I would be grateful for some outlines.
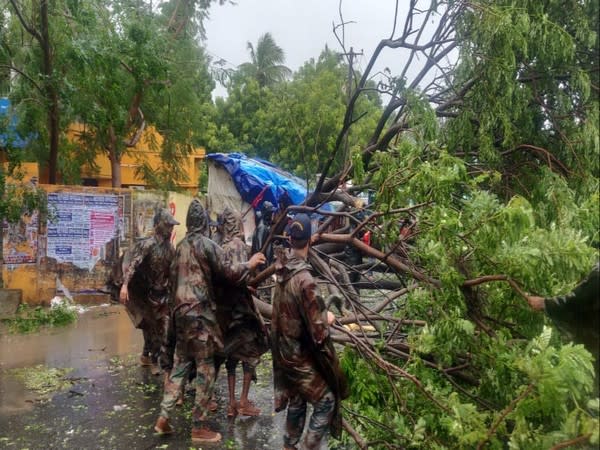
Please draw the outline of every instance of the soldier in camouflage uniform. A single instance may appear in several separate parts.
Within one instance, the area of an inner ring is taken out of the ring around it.
[[[217,318],[224,336],[224,349],[222,357],[217,362],[219,367],[224,358],[228,379],[229,404],[227,412],[227,417],[234,417],[238,413],[245,416],[256,416],[260,414],[260,409],[256,407],[247,399],[251,382],[255,376],[255,369],[260,361],[260,356],[269,349],[263,322],[254,305],[251,295],[247,289],[224,284],[220,289],[217,305]],[[223,250],[231,264],[242,263],[248,260],[249,250],[243,239],[241,216],[226,206],[221,216],[223,239]],[[242,361],[243,375],[242,391],[239,404],[236,403],[235,394],[236,368],[240,360]]]
[[[157,211],[154,217],[154,235],[138,240],[131,250],[124,255],[122,268],[123,280],[119,295],[120,302],[125,305],[134,325],[142,330],[144,339],[144,347],[140,361],[142,365],[147,366],[152,365],[154,374],[159,374],[157,362],[165,330],[168,313],[168,306],[170,265],[175,252],[170,240],[174,225],[179,224],[167,210],[163,208]]]
[[[328,431],[335,437],[340,437],[341,429],[340,400],[348,396],[346,380],[339,366],[339,362],[329,335],[329,326],[335,319],[332,313],[327,311],[316,284],[309,271],[311,266],[306,262],[311,234],[311,219],[305,214],[298,214],[289,226],[290,243],[292,248],[286,253],[278,253],[276,280],[274,291],[271,330],[275,400],[275,411],[281,411],[287,407],[286,427],[284,435],[284,449],[296,449],[303,432],[308,402],[313,405],[313,411],[303,443],[302,449],[319,449]]]
[[[173,285],[172,309],[163,356],[166,361],[160,361],[163,367],[173,367],[165,380],[164,392],[160,415],[154,427],[159,434],[168,434],[174,432],[167,419],[180,395],[183,384],[195,363],[197,369],[195,403],[192,413],[193,426],[192,431],[192,442],[218,442],[221,438],[220,434],[209,429],[205,423],[208,410],[208,405],[214,386],[215,367],[214,362],[214,351],[222,351],[223,344],[221,331],[216,321],[214,283],[220,280],[240,285],[246,281],[251,271],[264,261],[264,256],[260,253],[254,256],[246,263],[230,265],[220,247],[204,235],[208,226],[208,218],[200,202],[195,198],[190,205],[186,219],[187,233],[183,240],[178,244],[175,258],[171,267],[171,273]],[[176,362],[173,366],[173,352],[177,353]]]

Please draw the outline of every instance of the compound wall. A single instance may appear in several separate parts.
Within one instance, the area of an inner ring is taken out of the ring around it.
[[[3,224],[3,278],[5,288],[22,290],[24,302],[30,304],[46,304],[65,287],[75,299],[94,298],[107,292],[107,284],[111,272],[121,253],[125,250],[138,238],[146,236],[153,230],[152,220],[157,207],[167,207],[181,224],[175,227],[172,239],[174,246],[185,234],[185,216],[192,197],[183,194],[154,191],[72,186],[40,185],[47,192],[48,210],[47,217],[41,217],[37,212],[23,217],[18,224]]]

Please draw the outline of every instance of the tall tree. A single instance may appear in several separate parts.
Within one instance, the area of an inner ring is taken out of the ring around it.
[[[7,43],[5,42],[8,31],[9,13],[4,9],[0,11],[0,97],[7,96],[10,88],[11,67],[10,54],[7,50]]]
[[[168,81],[161,89],[154,89],[149,92],[146,110],[164,139],[161,150],[163,170],[156,174],[149,166],[141,168],[147,180],[154,180],[155,185],[175,190],[177,181],[183,181],[184,171],[181,170],[180,157],[186,155],[196,147],[203,146],[212,151],[227,143],[231,138],[223,134],[215,124],[216,111],[210,95],[215,85],[208,68],[210,60],[200,43],[204,37],[203,22],[206,18],[207,10],[196,7],[196,15],[186,12],[195,2],[165,2],[161,19],[166,25],[169,41],[169,58]]]
[[[272,161],[304,178],[310,186],[315,184],[314,176],[320,166],[329,156],[334,147],[337,133],[343,121],[347,99],[344,90],[348,81],[348,68],[340,59],[339,55],[326,48],[317,59],[308,61],[286,82],[263,87],[242,68],[234,74],[229,85],[227,99],[217,100],[218,123],[223,124],[238,140],[237,149]],[[374,122],[380,110],[380,99],[376,94],[362,97],[358,102],[356,115],[363,118],[351,131],[348,144],[351,149],[375,126]],[[340,154],[335,163],[336,170],[344,165],[344,155]]]
[[[61,110],[59,89],[60,77],[56,70],[57,48],[58,35],[62,20],[53,21],[58,4],[47,0],[21,2],[10,0],[12,11],[21,25],[22,29],[29,37],[27,45],[21,48],[23,58],[11,58],[11,68],[27,80],[29,87],[39,92],[46,117],[46,127],[49,147],[46,160],[49,174],[49,184],[57,183],[59,144],[61,130],[60,121]],[[10,53],[17,54],[17,49],[13,48]],[[29,44],[34,44],[37,48],[29,47]]]
[[[285,59],[284,51],[278,46],[270,33],[265,33],[259,37],[257,44],[255,48],[251,42],[247,42],[247,48],[249,52],[251,60],[250,62],[241,64],[239,68],[245,75],[256,79],[260,87],[271,86],[275,84],[286,80],[291,74],[291,70],[284,65]]]
[[[266,105],[255,115],[255,145],[257,154],[273,161],[301,176],[313,187],[318,169],[327,159],[333,150],[337,133],[342,123],[347,102],[344,89],[348,81],[347,75],[348,69],[337,53],[325,49],[317,60],[309,61],[295,73],[292,80],[276,87],[264,94],[267,98]],[[361,97],[355,110],[362,120],[354,127],[349,135],[348,146],[352,148],[364,139],[366,135],[375,125],[376,119],[380,113],[380,100],[378,95]],[[341,169],[344,165],[344,156],[341,152],[334,165],[335,169]]]
[[[88,31],[80,36],[79,45],[72,54],[73,64],[78,70],[80,77],[77,82],[80,86],[76,109],[86,128],[82,137],[93,160],[93,155],[99,150],[106,152],[111,164],[113,186],[121,187],[120,161],[125,151],[137,144],[143,133],[147,120],[142,106],[147,92],[167,82],[167,62],[165,57],[167,42],[149,5],[125,0],[96,3],[91,11],[80,8],[78,17],[86,22]]]
[[[126,0],[107,0],[96,2],[14,2],[6,46],[1,49],[3,55],[10,55],[10,65],[20,78],[11,87],[11,96],[22,117],[21,124],[39,136],[32,146],[40,159],[50,158],[50,177],[55,182],[57,170],[61,172],[65,180],[77,181],[81,164],[85,162],[93,164],[95,152],[107,152],[113,172],[113,185],[120,186],[120,161],[123,153],[136,144],[148,123],[166,130],[160,123],[162,117],[149,115],[161,110],[148,102],[159,98],[154,94],[175,86],[174,79],[188,78],[196,71],[203,92],[199,98],[191,97],[190,101],[205,119],[214,113],[206,93],[212,85],[205,68],[207,62],[199,43],[209,5],[217,0],[177,0],[157,2]],[[181,127],[179,133],[170,133],[162,149],[171,148],[165,154],[164,171],[177,171],[178,158],[191,150],[191,134]],[[74,120],[84,121],[86,127],[83,135],[85,146],[73,147],[61,133]],[[19,27],[30,32],[30,38],[43,52],[23,43]],[[31,86],[40,93],[41,102],[31,102]],[[44,113],[50,126],[40,126],[40,115]],[[45,13],[48,17],[48,32],[44,32]],[[206,135],[214,143],[217,131]],[[194,146],[201,140],[196,132]],[[176,100],[185,103],[185,97],[178,96]],[[187,68],[182,74],[177,66]]]
[[[196,146],[212,138],[211,127],[203,124],[210,121],[213,112],[210,92],[214,85],[207,71],[208,61],[198,42],[201,37],[199,20],[206,16],[200,13],[196,17],[192,12],[206,7],[211,2],[163,2],[158,12],[150,2],[114,1],[94,4],[99,11],[90,19],[93,23],[88,34],[81,39],[81,45],[74,54],[74,62],[83,76],[80,80],[82,87],[77,109],[88,130],[84,136],[92,155],[99,149],[106,152],[111,162],[113,186],[120,186],[120,162],[123,154],[138,142],[148,124],[153,125],[163,136],[162,144],[156,141],[149,144],[162,155],[162,164],[157,172],[145,163],[139,168],[139,172],[151,186],[175,190],[178,181],[182,181],[181,157],[187,155]]]

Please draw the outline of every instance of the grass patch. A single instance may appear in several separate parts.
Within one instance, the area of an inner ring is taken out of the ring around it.
[[[42,365],[37,366],[10,370],[9,372],[17,378],[22,380],[26,388],[39,394],[44,395],[61,390],[72,385],[72,380],[66,378],[66,375],[72,371],[72,368],[53,368]]]
[[[44,326],[56,327],[65,326],[77,320],[77,311],[67,304],[63,303],[51,308],[43,307],[42,306],[32,307],[26,304],[21,304],[18,308],[15,318],[2,320],[7,324],[9,332],[16,334],[18,333],[23,334],[29,333],[37,331]]]

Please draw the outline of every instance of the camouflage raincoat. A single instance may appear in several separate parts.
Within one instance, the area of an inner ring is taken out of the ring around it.
[[[336,353],[329,335],[325,305],[310,271],[310,265],[289,250],[282,259],[277,261],[276,283],[273,298],[273,312],[271,326],[271,335],[273,359],[273,369],[276,411],[284,410],[289,399],[298,395],[307,401],[313,403],[317,402],[329,388],[336,397],[336,410],[330,426],[332,435],[339,437],[341,430],[340,400],[347,397],[348,393],[345,375],[341,371]]]
[[[199,200],[193,200],[188,211],[186,223],[188,230],[186,235],[178,245],[171,269],[171,277],[173,285],[173,295],[171,299],[171,312],[161,365],[164,368],[172,368],[165,384],[165,391],[161,407],[161,416],[168,417],[182,389],[182,384],[195,364],[197,369],[195,406],[192,413],[194,426],[198,427],[206,418],[208,401],[211,397],[214,384],[214,353],[223,349],[223,338],[221,330],[217,322],[214,284],[218,282],[225,283],[242,284],[249,277],[249,269],[246,263],[231,265],[220,247],[204,235],[208,232],[208,218]],[[175,351],[177,355],[177,364],[173,362]]]
[[[247,362],[251,367],[255,367],[258,363],[260,356],[269,349],[265,327],[261,317],[256,310],[251,296],[247,288],[233,286],[229,284],[220,284],[217,305],[217,316],[224,338],[224,356]],[[221,215],[223,235],[223,250],[228,261],[232,264],[242,263],[247,261],[249,257],[249,249],[242,239],[243,235],[240,215],[227,207]]]
[[[157,358],[165,331],[168,312],[168,299],[170,291],[170,264],[173,259],[175,251],[170,241],[172,226],[177,223],[168,212],[160,210],[155,217],[155,231],[153,236],[138,240],[131,250],[124,255],[122,267],[123,283],[128,285],[129,300],[125,306],[135,327],[143,329],[145,340],[149,338],[151,342],[145,342],[145,350],[149,350]]]

